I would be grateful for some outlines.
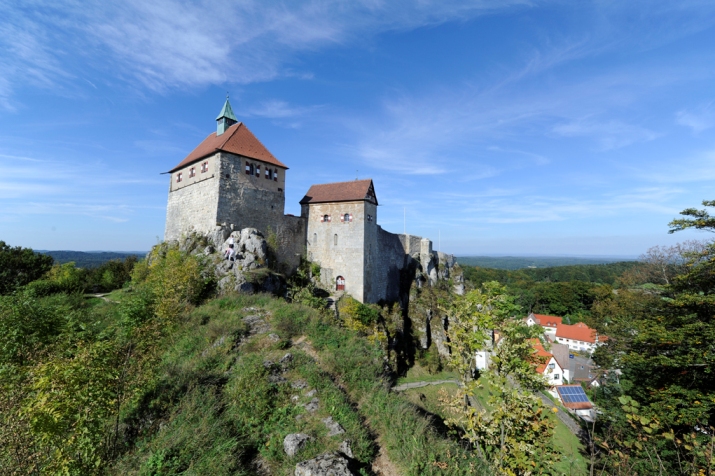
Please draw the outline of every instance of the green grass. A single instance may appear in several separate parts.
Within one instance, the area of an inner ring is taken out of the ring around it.
[[[415,365],[408,370],[406,376],[399,379],[397,383],[398,384],[410,383],[422,381],[429,381],[427,382],[443,380],[458,379],[458,375],[454,372],[448,371],[443,371],[436,373],[431,373],[426,369],[416,363]]]

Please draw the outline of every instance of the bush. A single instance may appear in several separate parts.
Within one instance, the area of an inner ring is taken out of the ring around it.
[[[15,247],[8,246],[5,242],[0,240],[0,295],[9,294],[18,288],[38,279],[48,271],[52,267],[53,259],[51,256],[38,253],[29,248]]]

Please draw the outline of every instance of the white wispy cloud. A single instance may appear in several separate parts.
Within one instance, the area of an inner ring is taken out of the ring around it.
[[[676,113],[676,123],[683,126],[688,127],[696,134],[715,126],[715,112],[711,102],[691,110],[681,110]]]
[[[310,78],[313,72],[296,69],[293,60],[296,53],[357,41],[363,42],[384,31],[409,29],[452,21],[463,21],[485,14],[534,3],[528,0],[418,1],[363,0],[350,2],[315,0],[276,3],[248,0],[241,2],[219,3],[206,0],[194,2],[171,0],[111,2],[62,0],[50,2],[41,0],[20,4],[11,0],[0,0],[0,107],[12,107],[12,90],[28,81],[47,86],[97,70],[108,71],[155,91],[193,86],[228,83],[243,84],[286,76]],[[62,65],[72,55],[72,67]]]
[[[600,144],[601,150],[609,150],[624,147],[639,142],[644,142],[653,140],[658,137],[657,133],[641,126],[625,123],[619,120],[608,120],[603,122],[595,120],[592,118],[582,118],[574,121],[555,125],[552,129],[554,133],[566,137],[584,137],[591,138]]]

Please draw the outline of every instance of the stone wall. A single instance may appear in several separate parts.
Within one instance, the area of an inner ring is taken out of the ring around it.
[[[400,299],[401,271],[406,267],[408,258],[404,251],[403,244],[399,235],[388,232],[377,226],[375,251],[372,260],[372,266],[369,270],[368,285],[368,302],[377,302],[381,300],[394,303]]]
[[[257,161],[221,151],[219,163],[219,194],[216,221],[220,223],[233,224],[235,230],[249,227],[259,229],[265,234],[269,226],[275,228],[282,222],[283,218],[285,199],[284,189],[285,185],[285,170],[271,166],[271,168],[279,170],[278,181],[266,179],[264,172],[267,165]],[[262,164],[260,176],[245,174],[245,167],[247,163]]]
[[[170,185],[170,189],[168,197],[166,225],[164,239],[165,241],[178,240],[182,234],[193,230],[203,234],[210,232],[216,226],[216,220],[218,197],[218,181],[216,176],[213,172],[210,176],[183,186],[172,191],[171,187],[174,185],[174,174]]]
[[[365,202],[361,201],[354,202],[320,203],[309,205],[307,224],[307,249],[308,259],[319,264],[321,268],[321,280],[326,289],[336,290],[336,278],[341,275],[345,280],[345,291],[357,300],[364,302],[365,275],[364,270],[366,244],[365,239],[366,227],[376,227],[374,218],[370,223],[366,221],[366,213]],[[346,222],[340,220],[347,213],[352,215],[352,221]],[[321,221],[325,215],[329,217],[329,221]]]
[[[290,215],[285,215],[278,226],[273,227],[265,232],[268,239],[271,231],[276,232],[276,244],[277,260],[285,267],[284,271],[288,274],[292,274],[299,266],[301,257],[305,257],[306,249],[306,244],[307,220],[303,218]]]

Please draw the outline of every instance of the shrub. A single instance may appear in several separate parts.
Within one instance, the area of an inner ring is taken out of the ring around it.
[[[0,240],[0,295],[9,294],[19,287],[38,279],[43,275],[51,268],[53,261],[51,256],[38,253],[29,248],[15,247],[11,247],[4,242]]]

